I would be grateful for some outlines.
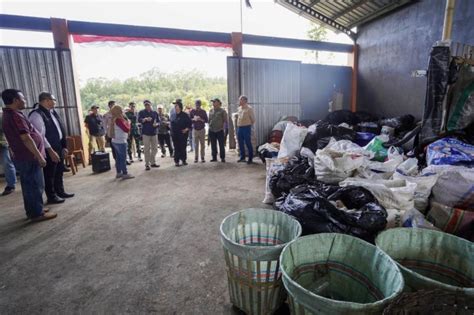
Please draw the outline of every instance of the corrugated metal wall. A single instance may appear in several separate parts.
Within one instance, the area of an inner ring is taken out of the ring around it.
[[[228,57],[227,61],[228,85],[229,113],[233,113],[237,111],[238,105],[238,98],[240,94],[247,95],[250,105],[254,108],[257,122],[254,127],[257,145],[266,142],[268,134],[271,130],[276,122],[283,116],[297,116],[299,119],[301,114],[300,99],[300,62],[294,61],[273,60],[249,58],[242,58]]]
[[[80,125],[81,120],[77,106],[72,66],[71,54],[70,51],[59,51],[52,49],[5,47],[0,47],[0,63],[1,67],[0,76],[0,91],[9,88],[13,88],[22,90],[27,100],[27,108],[26,112],[29,112],[38,100],[38,95],[43,91],[48,91],[54,94],[58,100],[56,110],[63,120],[67,131],[69,135],[81,135]],[[61,80],[60,73],[64,79]]]

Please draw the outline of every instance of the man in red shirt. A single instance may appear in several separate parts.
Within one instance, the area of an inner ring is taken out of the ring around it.
[[[36,222],[55,218],[57,214],[49,212],[43,208],[43,201],[42,196],[44,189],[44,181],[42,169],[46,164],[45,155],[45,149],[43,137],[31,124],[21,111],[25,108],[26,104],[25,98],[21,91],[14,89],[7,89],[2,92],[2,99],[5,105],[3,109],[3,129],[7,140],[13,153],[12,157],[15,164],[20,173],[20,179],[26,215],[31,221]]]

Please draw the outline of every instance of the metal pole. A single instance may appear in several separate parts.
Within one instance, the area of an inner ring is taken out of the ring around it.
[[[446,6],[444,20],[443,30],[442,37],[442,41],[446,41],[451,39],[452,23],[454,12],[455,4],[455,0],[446,0]]]

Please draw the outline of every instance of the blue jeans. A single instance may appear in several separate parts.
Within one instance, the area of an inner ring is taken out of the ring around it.
[[[42,215],[43,209],[43,199],[42,197],[44,189],[44,180],[43,173],[42,169],[37,161],[15,161],[15,162],[20,174],[20,179],[25,209],[27,217],[31,219]]]
[[[125,143],[113,143],[112,141],[112,145],[115,151],[115,163],[117,174],[123,174],[123,175],[127,174],[126,160],[127,154],[127,144]]]
[[[0,145],[0,152],[3,163],[3,167],[5,175],[6,182],[8,187],[15,188],[16,180],[16,170],[14,165],[10,157],[9,151],[8,147],[2,145],[1,147]]]
[[[238,127],[238,138],[240,155],[240,159],[243,160],[245,159],[245,146],[247,147],[248,153],[248,160],[251,161],[253,160],[253,149],[251,141],[251,125],[247,125],[249,126],[242,126]]]

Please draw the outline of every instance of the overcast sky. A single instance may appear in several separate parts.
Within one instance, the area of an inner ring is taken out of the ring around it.
[[[115,1],[103,0],[99,1],[85,0],[80,1],[72,0],[48,1],[0,0],[0,13],[42,17],[55,17],[73,20],[102,22],[222,32],[240,32],[242,26],[243,33],[250,34],[306,39],[306,33],[310,26],[309,21],[270,0],[251,0],[252,10],[243,6],[243,19],[241,24],[240,0],[188,1],[179,0],[171,1],[150,0],[144,1]],[[212,76],[226,76],[226,57],[231,51],[219,51],[212,49],[204,49],[200,51],[193,49],[138,46],[123,47],[119,48],[108,45],[97,47],[90,45],[74,45],[75,58],[81,82],[93,77],[117,78],[122,79],[137,75],[154,67],[158,67],[161,71],[172,72],[187,69],[197,69]],[[51,33],[25,32],[0,30],[0,45],[47,47],[53,47]],[[306,60],[310,58],[304,50],[244,45],[244,56],[251,57],[297,60]],[[346,35],[330,35],[330,41],[352,43]],[[345,64],[346,60],[345,54],[337,54],[329,63]]]

